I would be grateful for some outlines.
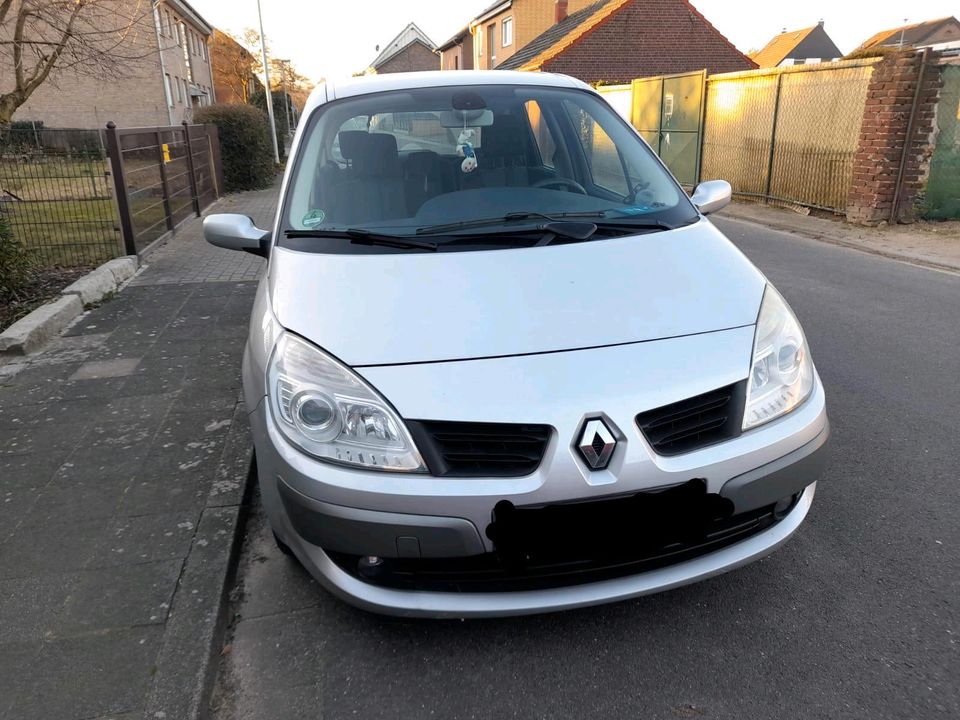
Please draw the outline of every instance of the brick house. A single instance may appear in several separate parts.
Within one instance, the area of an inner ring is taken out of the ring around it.
[[[419,71],[436,71],[440,65],[440,58],[435,43],[412,21],[394,38],[389,42],[366,70],[365,74],[378,74]]]
[[[469,25],[463,28],[438,48],[441,58],[441,70],[468,70],[473,69],[473,40]]]
[[[556,72],[571,75],[589,83],[626,83],[634,78],[704,69],[711,74],[755,69],[757,64],[738,50],[686,0],[598,0],[577,10],[572,9],[583,2],[575,0],[555,0],[555,22],[544,32],[497,65],[497,69]]]
[[[256,93],[264,90],[264,85],[252,70],[257,61],[253,54],[229,35],[215,28],[209,46],[214,93],[218,103],[241,104],[248,102],[249,98]]]
[[[64,69],[52,74],[15,113],[14,120],[42,120],[47,127],[74,128],[102,128],[109,120],[121,127],[151,126],[177,124],[192,117],[193,110],[216,101],[208,45],[213,28],[184,0],[157,0],[151,12],[149,4],[127,0],[133,21],[125,20],[129,27],[117,49],[117,56],[124,58],[122,75],[104,80]],[[8,74],[9,68],[0,67],[0,88]],[[117,33],[118,27],[103,28],[105,34]]]
[[[810,64],[835,61],[842,58],[843,54],[826,32],[824,28],[824,21],[820,20],[817,25],[799,30],[789,31],[785,29],[760,50],[750,55],[751,59],[761,68]]]
[[[855,52],[877,47],[901,47],[921,49],[928,48],[939,51],[960,49],[960,21],[955,17],[951,16],[885,30],[875,34],[858,47]]]

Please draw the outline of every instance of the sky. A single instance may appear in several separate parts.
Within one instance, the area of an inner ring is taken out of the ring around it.
[[[264,30],[275,56],[291,60],[299,72],[314,80],[347,76],[366,68],[377,55],[376,46],[383,47],[412,20],[437,44],[442,44],[493,0],[262,0]],[[905,17],[911,23],[958,13],[958,0],[914,0],[909,3],[890,0],[806,0],[797,3],[737,0],[692,0],[694,6],[744,53],[761,47],[785,27],[790,30],[811,26],[823,18],[827,31],[843,52],[849,52],[877,31],[904,24]],[[223,30],[239,33],[246,27],[258,27],[257,0],[189,0],[195,9],[215,26]]]

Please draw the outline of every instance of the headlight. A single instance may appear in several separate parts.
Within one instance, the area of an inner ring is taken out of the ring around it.
[[[272,355],[268,371],[268,395],[273,417],[284,436],[294,445],[316,458],[366,469],[411,472],[427,472],[422,459],[402,421],[385,400],[355,373],[304,340],[289,334],[283,334]]]
[[[813,366],[801,327],[784,299],[772,286],[767,284],[756,327],[752,362],[742,428],[748,430],[788,413],[809,397],[813,387]]]

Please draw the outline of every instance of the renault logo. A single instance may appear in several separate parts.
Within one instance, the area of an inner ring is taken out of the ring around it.
[[[577,444],[577,448],[587,465],[593,470],[601,470],[606,468],[611,458],[617,442],[614,436],[602,419],[589,419],[584,426]]]

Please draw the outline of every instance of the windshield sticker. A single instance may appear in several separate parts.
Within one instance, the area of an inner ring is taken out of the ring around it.
[[[308,212],[302,219],[301,224],[306,228],[311,228],[319,225],[323,223],[325,219],[325,211],[320,209],[315,209]]]

